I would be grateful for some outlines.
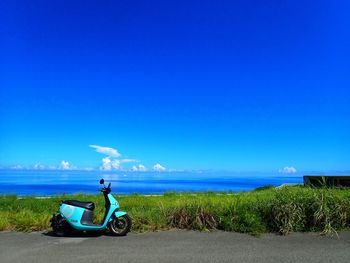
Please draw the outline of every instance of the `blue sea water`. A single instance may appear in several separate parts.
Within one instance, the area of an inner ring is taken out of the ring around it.
[[[116,172],[84,171],[54,171],[32,170],[0,170],[0,194],[14,194],[23,196],[28,195],[48,196],[62,194],[86,193],[91,194],[97,194],[100,187],[99,182],[100,178],[104,178],[106,182],[112,182],[112,191],[116,194],[161,194],[172,191],[183,192],[195,192],[212,191],[216,192],[229,191],[235,192],[244,191],[249,191],[261,186],[270,185],[278,186],[284,184],[298,184],[303,182],[302,175],[298,174],[289,175],[281,174],[255,173],[204,172],[165,172],[161,173],[151,172]]]

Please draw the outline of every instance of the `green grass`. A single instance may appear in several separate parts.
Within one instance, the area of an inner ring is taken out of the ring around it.
[[[277,232],[285,235],[291,232],[315,231],[330,234],[340,230],[349,229],[350,225],[350,190],[325,188],[317,189],[298,186],[287,186],[280,189],[268,187],[249,192],[236,194],[222,194],[209,193],[193,194],[187,193],[181,194],[171,193],[160,196],[150,196],[134,195],[117,197],[122,209],[128,212],[133,220],[132,231],[137,232],[164,230],[174,228],[208,231],[216,229],[259,235],[266,232]],[[103,218],[104,202],[102,195],[76,195],[72,196],[61,196],[44,199],[38,199],[34,197],[19,198],[15,196],[0,196],[0,230],[30,231],[50,229],[49,220],[52,214],[57,212],[61,199],[75,199],[85,201],[92,201],[96,203],[95,220],[99,221]]]

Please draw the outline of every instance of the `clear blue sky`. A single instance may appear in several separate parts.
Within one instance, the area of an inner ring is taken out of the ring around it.
[[[123,155],[119,158],[132,158],[149,168],[158,162],[167,168],[182,169],[198,169],[275,171],[290,165],[298,170],[350,170],[350,6],[349,1],[219,1],[11,1],[0,2],[0,166],[5,167],[16,165],[29,166],[39,163],[43,165],[58,165],[64,160],[77,167],[99,167],[104,155],[96,152],[89,144],[115,148]]]

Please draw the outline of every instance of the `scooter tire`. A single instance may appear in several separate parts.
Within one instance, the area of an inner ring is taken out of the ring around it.
[[[114,218],[110,223],[109,226],[109,230],[112,235],[117,236],[126,236],[128,232],[130,232],[132,224],[132,221],[130,217],[126,214],[118,218]],[[122,221],[122,225],[121,223]]]
[[[71,228],[69,224],[61,215],[57,215],[52,218],[52,224],[51,222],[52,230],[54,235],[60,237],[68,236],[71,232]]]

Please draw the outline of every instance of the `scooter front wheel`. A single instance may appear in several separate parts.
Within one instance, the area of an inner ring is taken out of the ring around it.
[[[127,214],[120,217],[116,218],[115,218],[111,221],[109,225],[109,229],[111,234],[117,236],[123,236],[127,235],[128,232],[130,232],[132,221],[130,217]]]

